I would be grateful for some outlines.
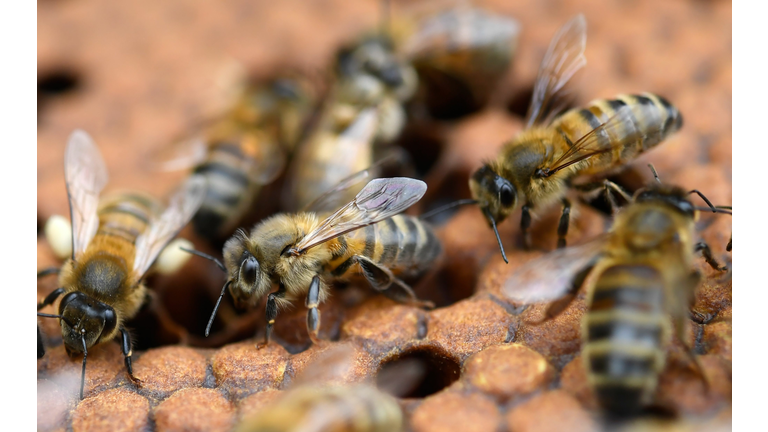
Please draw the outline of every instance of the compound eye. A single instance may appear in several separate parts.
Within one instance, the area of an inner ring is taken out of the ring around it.
[[[244,260],[241,267],[242,277],[247,284],[252,284],[256,281],[260,268],[258,261],[253,256],[249,254]]]
[[[512,205],[514,201],[515,196],[511,186],[508,184],[503,184],[499,190],[499,195],[502,206],[508,207]]]

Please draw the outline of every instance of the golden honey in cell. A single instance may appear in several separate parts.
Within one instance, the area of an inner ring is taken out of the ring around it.
[[[272,328],[279,306],[304,300],[308,310],[307,324],[310,337],[316,338],[320,319],[317,307],[329,294],[329,285],[336,281],[364,279],[376,290],[397,301],[427,307],[429,303],[418,300],[413,291],[404,281],[418,278],[431,268],[441,253],[441,245],[431,228],[417,218],[398,214],[420,199],[426,190],[426,185],[418,180],[407,178],[373,179],[348,203],[329,215],[306,212],[291,214],[278,214],[259,223],[249,233],[242,230],[225,243],[223,252],[224,264],[228,277],[222,293],[228,289],[238,305],[252,304],[267,295],[267,326],[265,345],[269,340]],[[346,192],[343,184],[326,194],[327,198]],[[275,292],[270,292],[275,284],[279,289]]]
[[[503,292],[511,300],[525,304],[555,300],[545,314],[549,320],[564,310],[584,283],[588,308],[582,322],[582,361],[586,368],[588,379],[601,406],[610,413],[622,415],[636,414],[651,403],[665,364],[667,347],[673,334],[681,341],[686,341],[685,325],[701,276],[694,268],[695,252],[700,251],[712,269],[723,271],[728,269],[718,264],[707,245],[695,239],[694,225],[698,211],[712,209],[695,207],[688,199],[689,192],[675,186],[658,184],[640,190],[629,205],[619,212],[609,233],[601,238],[585,245],[557,250],[527,264],[504,283]],[[689,355],[704,379],[697,357],[689,347]]]
[[[682,117],[678,110],[663,97],[648,93],[637,95],[620,95],[613,99],[596,100],[581,108],[572,109],[551,120],[564,106],[564,85],[586,62],[583,55],[586,39],[586,24],[583,16],[579,15],[565,24],[553,38],[539,71],[527,117],[525,130],[503,146],[498,156],[476,171],[469,180],[470,191],[492,227],[504,220],[518,207],[522,206],[521,226],[526,247],[530,246],[528,231],[531,221],[531,212],[562,202],[563,212],[558,230],[558,247],[565,246],[571,203],[564,197],[576,178],[594,175],[604,175],[620,168],[644,152],[654,147],[682,126]]]
[[[59,315],[37,314],[59,319],[65,348],[69,355],[84,354],[80,394],[82,399],[88,348],[119,338],[129,374],[132,379],[130,335],[123,324],[137,313],[147,294],[143,279],[164,248],[192,217],[199,207],[205,193],[205,180],[198,176],[190,177],[171,198],[168,206],[164,208],[153,198],[144,194],[128,192],[99,197],[100,192],[107,183],[107,171],[98,149],[85,132],[75,131],[69,139],[65,157],[65,176],[71,216],[71,256],[59,270],[58,287],[38,305],[38,311],[61,297],[58,309]],[[38,276],[55,273],[55,271],[42,271]]]

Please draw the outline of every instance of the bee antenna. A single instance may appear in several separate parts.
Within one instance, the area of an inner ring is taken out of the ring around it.
[[[433,216],[446,210],[456,207],[469,204],[476,204],[479,202],[474,199],[461,199],[451,203],[438,207],[429,211],[429,212],[425,213],[420,216],[421,219],[425,219]]]
[[[209,260],[214,262],[223,272],[227,272],[226,268],[222,262],[216,258],[212,256],[193,249],[188,249],[184,247],[178,247],[183,251]]]
[[[86,366],[87,352],[87,347],[85,337],[85,330],[83,327],[81,330],[81,339],[83,347],[83,351],[84,357],[83,355],[82,369],[81,378],[80,397],[81,401],[83,399],[84,389],[84,382]]]
[[[717,213],[717,210],[715,206],[699,191],[695,189],[692,190],[687,193],[691,194],[695,193],[701,197],[706,203],[709,207],[709,208],[713,213]]]
[[[651,170],[655,179],[658,183],[662,183],[661,182],[657,173],[653,165],[652,164],[648,164],[648,166]]]
[[[702,211],[706,211],[710,210],[714,213],[720,213],[725,214],[732,215],[732,212],[726,209],[725,209],[718,207],[710,208],[712,207],[695,207],[696,210]]]
[[[224,285],[222,289],[221,293],[216,303],[213,311],[205,330],[205,336],[208,337],[210,332],[211,327],[218,309],[227,289],[230,285],[232,281],[228,280]]]
[[[52,314],[40,313],[38,311],[37,316],[41,317],[50,318],[58,318],[62,320],[66,323],[71,327],[74,327],[74,324],[62,315],[56,315]]]
[[[494,219],[491,214],[487,209],[483,209],[483,211],[490,221],[496,236],[503,260],[508,264],[509,263],[505,253],[501,239]]]

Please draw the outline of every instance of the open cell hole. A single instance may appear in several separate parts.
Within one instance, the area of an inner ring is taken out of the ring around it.
[[[397,144],[403,148],[411,158],[411,163],[417,178],[423,178],[430,170],[438,159],[444,144],[444,141],[439,124],[416,124],[408,125],[397,140]],[[407,172],[403,172],[398,175],[413,175]]]
[[[460,378],[461,370],[459,363],[447,353],[433,347],[421,347],[404,352],[383,362],[377,375],[377,387],[386,392],[401,398],[423,398],[438,392],[447,387]]]

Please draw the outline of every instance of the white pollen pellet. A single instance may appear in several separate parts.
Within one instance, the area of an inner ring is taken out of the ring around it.
[[[46,222],[44,229],[45,236],[54,253],[58,258],[63,260],[70,257],[72,253],[72,230],[70,222],[65,217],[58,215],[52,215]]]
[[[160,254],[157,259],[154,267],[157,272],[161,274],[170,274],[175,272],[183,266],[192,255],[191,254],[180,249],[181,246],[187,249],[194,249],[194,245],[188,240],[181,238],[177,238],[167,245]]]

